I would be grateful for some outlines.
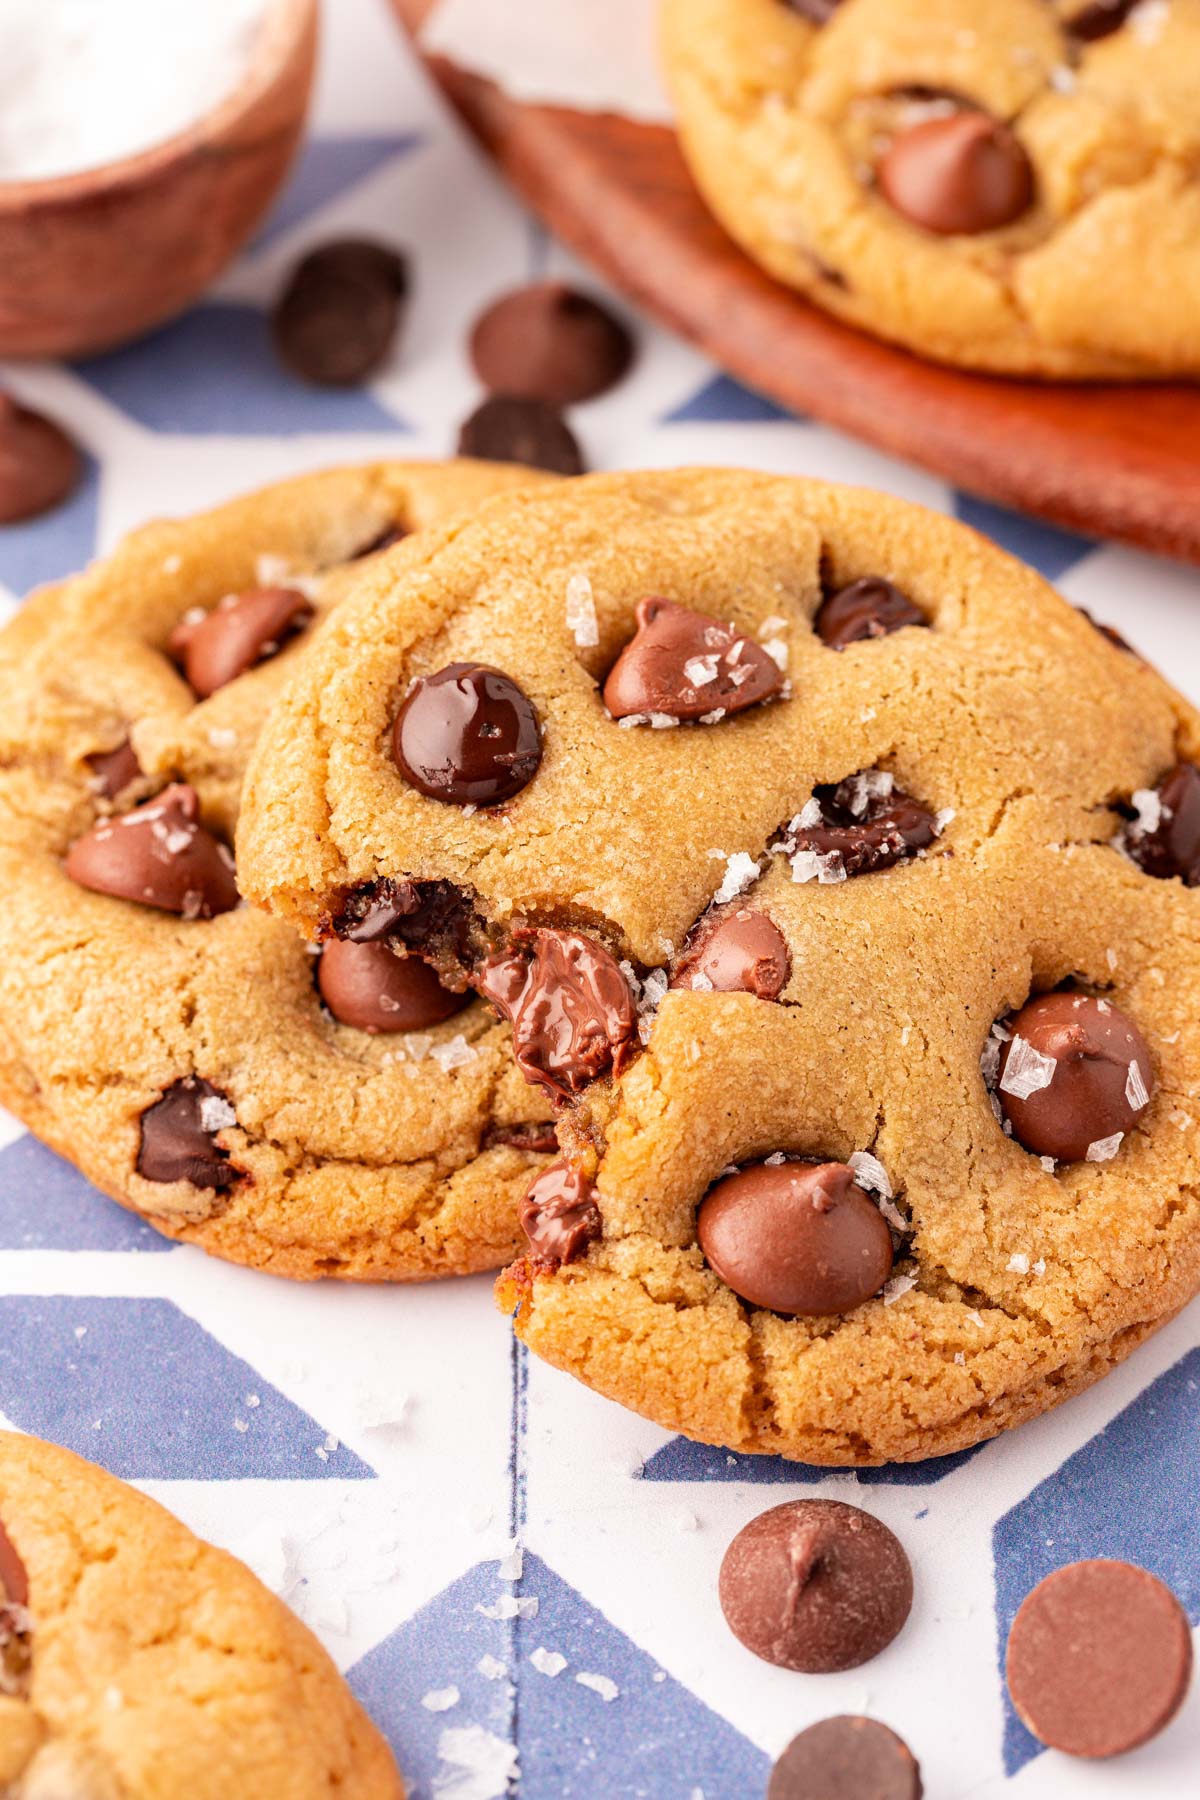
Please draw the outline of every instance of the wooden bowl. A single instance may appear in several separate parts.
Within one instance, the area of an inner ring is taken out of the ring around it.
[[[286,177],[304,125],[315,65],[319,0],[273,0],[243,79],[215,109],[172,138],[130,157],[63,177],[0,184],[0,357],[76,356],[119,344],[181,311],[219,274],[250,235]]]

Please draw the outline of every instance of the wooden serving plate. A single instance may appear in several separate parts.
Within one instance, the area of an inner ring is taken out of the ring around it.
[[[981,495],[1087,534],[1121,539],[1200,563],[1200,387],[1181,384],[1050,384],[969,374],[930,363],[836,321],[760,271],[726,235],[699,199],[671,130],[613,116],[516,103],[493,84],[436,57],[424,58],[436,80],[521,194],[557,234],[636,302],[696,343],[727,371],[791,410],[820,418]],[[391,0],[413,39],[436,0]]]

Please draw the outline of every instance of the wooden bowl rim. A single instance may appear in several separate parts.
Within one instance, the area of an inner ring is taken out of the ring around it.
[[[31,213],[43,205],[56,209],[137,187],[221,138],[281,81],[296,47],[317,27],[320,0],[268,0],[249,64],[240,80],[213,108],[170,137],[128,156],[61,175],[13,181],[0,180],[0,215]]]

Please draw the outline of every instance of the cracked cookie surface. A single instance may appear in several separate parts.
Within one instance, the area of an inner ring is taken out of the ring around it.
[[[1200,900],[1182,879],[1148,873],[1137,847],[1200,750],[1196,713],[1136,654],[1112,642],[1034,574],[964,527],[879,494],[715,469],[597,477],[491,503],[399,564],[368,571],[271,718],[249,776],[238,854],[249,892],[308,932],[335,933],[404,888],[403,930],[426,930],[450,963],[520,1020],[522,1064],[557,1094],[566,1171],[545,1173],[522,1209],[533,1248],[499,1283],[522,1339],[556,1365],[669,1428],[733,1448],[850,1465],[948,1453],[1034,1415],[1096,1378],[1188,1299],[1200,1281],[1200,1032]],[[772,1280],[770,1292],[805,1296],[790,1314],[738,1297],[704,1256],[697,1220],[707,1195],[731,1172],[787,1160],[852,1168],[891,1229],[893,1274],[874,1229],[867,1296],[857,1305]],[[1033,995],[1063,989],[1131,1024],[1118,1129],[1105,1114],[1078,1161],[1052,1163],[1010,1135],[1001,1038]],[[492,807],[447,802],[416,789],[394,757],[394,723],[414,682],[471,661],[500,669],[539,720],[540,755],[519,791]],[[670,656],[652,664],[654,710],[616,717],[604,701],[613,668],[646,651],[647,597],[672,604]],[[694,689],[753,660],[737,644],[764,646],[781,679],[755,705],[696,716]],[[858,627],[848,640],[842,596],[853,590]]]
[[[239,1561],[199,1539],[164,1508],[103,1470],[50,1443],[0,1432],[0,1630],[18,1623],[25,1652],[19,1676],[0,1680],[0,1789],[14,1800],[179,1800],[226,1800],[234,1794],[269,1794],[273,1800],[316,1800],[335,1792],[349,1800],[403,1800],[404,1789],[389,1750],[315,1638]]]
[[[405,559],[409,547],[372,550],[388,533],[415,531],[528,479],[527,473],[453,462],[351,469],[293,480],[195,518],[147,526],[75,581],[32,598],[0,637],[0,874],[7,898],[0,923],[0,1100],[104,1190],[166,1232],[227,1258],[286,1275],[408,1280],[496,1267],[517,1248],[517,1203],[549,1140],[548,1108],[514,1071],[505,1031],[481,1005],[442,990],[428,969],[387,956],[384,975],[421,976],[398,994],[364,956],[334,982],[293,930],[234,900],[227,858],[246,760],[269,705],[317,627],[370,560]],[[261,592],[288,583],[309,611],[303,631],[244,671],[244,616],[233,616],[234,656],[221,686],[199,699],[169,642],[181,619],[195,613],[226,626],[225,596]]]
[[[681,145],[702,193],[725,228],[770,273],[852,323],[940,360],[988,370],[1066,378],[1149,378],[1200,372],[1200,111],[1200,0],[1156,0],[1100,8],[1079,0],[922,0],[662,0],[661,35],[666,74],[676,102]]]

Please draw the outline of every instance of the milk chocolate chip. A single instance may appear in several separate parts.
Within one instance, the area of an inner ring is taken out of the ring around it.
[[[396,719],[393,735],[393,759],[404,778],[426,796],[451,804],[488,806],[511,798],[531,781],[541,761],[541,742],[537,717],[526,695],[512,678],[494,667],[461,661],[415,682]]]
[[[4,1528],[0,1522],[0,1694],[20,1698],[28,1697],[32,1665],[32,1631],[28,1609],[29,1597],[28,1576],[22,1560]]]
[[[167,640],[170,653],[180,662],[190,686],[199,698],[207,697],[259,663],[275,656],[287,641],[303,629],[313,617],[313,607],[302,592],[288,587],[265,587],[226,596],[209,612],[188,613]]]
[[[580,445],[559,412],[542,400],[505,394],[494,395],[482,403],[461,426],[457,446],[458,455],[530,466],[566,476],[580,475],[585,467]]]
[[[736,1535],[725,1554],[719,1576],[719,1601],[733,1635],[757,1656],[774,1665],[806,1673],[827,1673],[855,1669],[890,1645],[908,1618],[913,1598],[912,1572],[908,1557],[896,1536],[874,1516],[844,1502],[813,1499],[788,1502],[758,1515]]]
[[[855,1183],[853,1171],[843,1163],[756,1163],[716,1182],[702,1202],[697,1217],[697,1234],[703,1254],[720,1279],[742,1300],[781,1314],[821,1316],[847,1313],[879,1292],[891,1274],[893,1259],[891,1235],[881,1213]]]
[[[605,682],[602,698],[614,719],[660,715],[687,722],[738,712],[777,695],[783,686],[782,671],[763,647],[728,624],[664,598],[646,598],[636,608],[637,633],[624,648]]]
[[[141,777],[143,772],[128,737],[112,751],[94,754],[86,759],[92,774],[92,787],[104,799],[114,799],[130,784]]]
[[[817,634],[828,647],[839,651],[854,642],[882,637],[909,626],[928,627],[928,618],[893,584],[882,577],[865,577],[839,589],[825,600],[815,617],[814,626]]]
[[[138,902],[192,919],[210,919],[239,905],[233,860],[227,848],[199,822],[199,801],[194,789],[185,784],[173,784],[146,803],[118,817],[102,821],[72,844],[65,859],[66,874],[80,885],[100,893]]]
[[[1123,25],[1139,0],[1091,0],[1066,20],[1066,29],[1079,41],[1096,41],[1113,33]]]
[[[1030,1001],[1009,1022],[1012,1035],[1001,1051],[998,1099],[1015,1139],[1031,1152],[1064,1161],[1107,1161],[1117,1154],[1122,1140],[1148,1106],[1155,1082],[1147,1041],[1130,1019],[1109,1001],[1069,991],[1046,993]]]
[[[304,257],[293,272],[272,316],[272,333],[281,360],[303,378],[314,383],[346,386],[365,380],[383,364],[390,350],[409,281],[404,257],[390,247],[368,240],[342,240],[321,246]]]
[[[142,1114],[140,1143],[136,1166],[139,1174],[153,1183],[185,1181],[199,1188],[222,1191],[233,1185],[238,1173],[229,1162],[228,1152],[216,1145],[215,1136],[220,1130],[236,1124],[236,1115],[226,1096],[206,1080],[191,1074],[174,1083]]]
[[[766,1800],[923,1800],[924,1791],[917,1762],[902,1738],[878,1721],[867,1717],[842,1715],[818,1722],[795,1737],[776,1762],[769,1778]]]
[[[372,1034],[423,1030],[452,1016],[467,1003],[467,995],[452,993],[440,983],[434,970],[417,956],[398,954],[382,942],[332,941],[323,948],[317,974],[318,992],[337,1021]]]
[[[63,502],[76,487],[81,471],[81,460],[75,446],[57,424],[40,414],[20,405],[8,395],[0,391],[0,525],[16,523],[36,516]]]
[[[505,295],[488,307],[473,327],[469,348],[475,369],[484,385],[496,393],[540,400],[558,408],[592,399],[615,385],[625,374],[633,357],[633,343],[627,328],[598,301],[558,280],[532,284]]]
[[[535,1260],[550,1265],[569,1263],[585,1253],[590,1244],[601,1237],[601,1217],[594,1198],[594,1185],[586,1176],[562,1163],[557,1163],[533,1179],[520,1204],[519,1219]]]
[[[1180,878],[1186,887],[1200,886],[1200,766],[1185,762],[1177,764],[1145,799],[1138,820],[1128,826],[1122,837],[1127,854],[1148,874],[1161,879]]]
[[[1186,1694],[1192,1671],[1192,1638],[1187,1614],[1170,1589],[1145,1570],[1117,1560],[1097,1559],[1066,1565],[1046,1577],[1025,1599],[1014,1620],[1007,1647],[1006,1678],[1014,1706],[1025,1724],[1044,1743],[1076,1757],[1102,1758],[1127,1752],[1159,1733],[1176,1714]]]
[[[1020,141],[1005,124],[981,112],[964,110],[945,117],[929,118],[897,136],[883,158],[878,173],[880,189],[893,208],[913,224],[938,235],[978,234],[996,230],[1012,222],[1028,209],[1034,198],[1033,168]]]
[[[512,1024],[514,1057],[526,1079],[547,1089],[553,1097],[569,1098],[611,1067],[618,1073],[630,1054],[637,1021],[631,990],[617,962],[601,944],[576,932],[540,927],[514,933],[512,953],[486,962],[477,979],[479,990]]]
[[[790,956],[782,933],[767,915],[751,907],[733,907],[699,928],[694,944],[686,949],[670,981],[673,988],[711,990],[722,992],[748,992],[763,1000],[776,1000],[786,984],[790,970]]]
[[[787,828],[782,843],[798,880],[814,874],[828,882],[880,871],[923,850],[935,841],[941,829],[937,815],[895,786],[894,779],[888,771],[870,770],[851,776],[835,786],[818,786],[812,799]]]

